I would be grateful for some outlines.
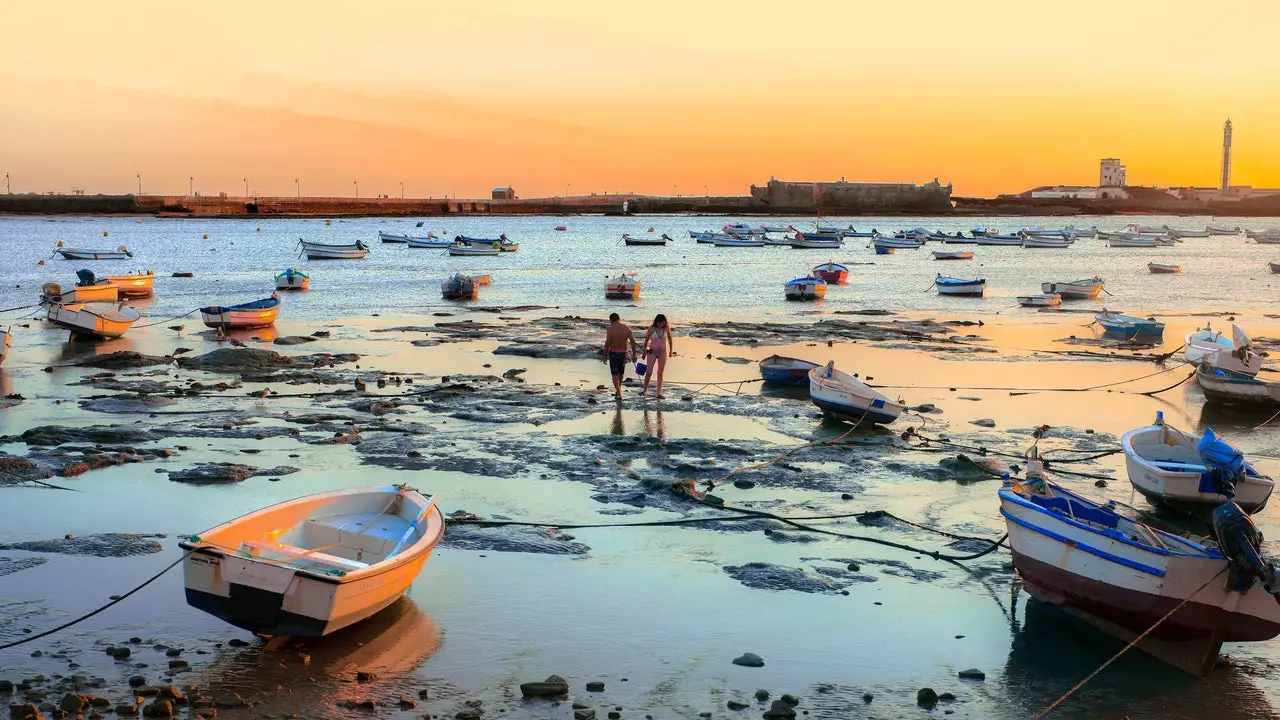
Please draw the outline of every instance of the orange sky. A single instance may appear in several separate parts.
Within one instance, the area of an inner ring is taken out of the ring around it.
[[[523,196],[613,191],[744,194],[750,184],[778,178],[953,182],[959,195],[991,195],[1043,184],[1096,182],[1098,158],[1117,155],[1128,165],[1130,183],[1217,185],[1223,119],[1235,124],[1233,183],[1280,187],[1280,65],[1272,55],[1280,3],[1245,0],[1221,7],[1175,0],[1078,0],[1072,3],[813,0],[795,5],[719,0],[659,0],[625,5],[573,0],[487,2],[282,0],[182,4],[147,0],[6,0],[0,4],[0,172],[10,172],[14,191],[135,192],[140,172],[145,193],[185,193],[191,175],[197,191],[238,193],[280,194],[323,195],[380,194],[420,196],[484,195],[492,185],[512,184]]]

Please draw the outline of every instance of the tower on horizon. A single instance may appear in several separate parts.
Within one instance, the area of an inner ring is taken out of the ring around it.
[[[1232,138],[1232,124],[1229,118],[1225,123],[1224,130],[1224,134],[1222,160],[1222,169],[1221,186],[1220,190],[1224,195],[1229,191],[1230,175],[1230,161]]]

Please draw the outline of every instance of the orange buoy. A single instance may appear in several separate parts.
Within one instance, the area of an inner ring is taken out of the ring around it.
[[[104,231],[103,234],[104,237],[106,237],[108,236],[108,232],[106,231]]]
[[[204,234],[203,235],[203,239],[208,239],[208,234],[206,233]]]
[[[45,264],[45,260],[44,259],[40,259],[38,262],[38,265],[43,265]]]
[[[57,241],[56,247],[60,247],[59,248],[63,247],[63,241],[59,240],[60,241]]]

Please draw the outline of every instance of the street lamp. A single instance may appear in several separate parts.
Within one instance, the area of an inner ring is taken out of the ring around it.
[[[296,190],[297,196],[300,200],[300,178],[296,177],[295,180]]]
[[[189,176],[189,192],[188,196],[190,197],[193,196],[193,176]]]
[[[142,195],[142,191],[141,176],[139,172],[136,176],[137,177],[138,185],[138,195]]]
[[[245,198],[249,197],[248,181],[247,178],[242,178],[245,184]]]
[[[404,182],[400,180],[401,198],[402,199],[404,199]]]
[[[6,187],[6,194],[11,194],[9,173],[7,172],[5,173]]]
[[[355,198],[357,199],[359,198],[359,194],[358,179],[357,180],[353,180],[353,183],[355,187]]]
[[[570,194],[570,190],[571,184],[567,183],[566,184],[566,190],[565,194],[567,198]]]
[[[672,195],[674,196],[678,196],[676,191],[677,189],[677,185],[673,183],[672,188]]]

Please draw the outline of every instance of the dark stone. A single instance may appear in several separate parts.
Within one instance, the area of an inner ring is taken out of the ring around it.
[[[603,692],[605,689],[605,683],[601,681],[593,681],[586,683],[585,689],[589,692]]]
[[[360,683],[368,683],[373,682],[376,678],[376,673],[365,671],[358,671],[356,674],[356,680]]]
[[[71,364],[78,367],[86,367],[106,369],[121,369],[142,367],[151,365],[168,364],[173,361],[173,357],[146,355],[132,351],[117,351],[101,355],[94,355]]]
[[[796,706],[800,704],[800,700],[794,696],[790,694],[783,694],[780,698],[781,701],[791,706]]]
[[[748,708],[749,704],[734,700],[728,700],[726,704],[727,708],[734,711],[739,711]]]
[[[750,489],[756,487],[756,483],[752,481],[743,479],[739,479],[734,481],[733,486],[739,489]]]
[[[993,428],[997,425],[994,420],[989,418],[982,418],[980,419],[972,420],[970,423],[977,426],[987,428]]]
[[[35,705],[29,704],[11,704],[9,707],[11,720],[42,720],[41,714]]]
[[[88,703],[87,699],[84,696],[68,693],[63,696],[58,708],[69,715],[73,716],[81,714]]]
[[[254,476],[259,471],[257,467],[225,462],[217,463],[204,463],[185,470],[170,472],[168,477],[171,481],[201,484],[220,484],[240,482]]]
[[[256,348],[220,348],[195,357],[180,357],[177,362],[183,368],[225,372],[259,371],[261,370],[292,366],[294,362],[291,358],[274,351]]]
[[[306,336],[284,336],[275,338],[272,344],[287,346],[298,345],[316,341],[316,337]]]
[[[872,702],[874,698],[874,695],[868,692],[863,694],[862,697],[863,702],[868,704]]]
[[[797,717],[797,713],[792,706],[780,700],[775,700],[769,709],[764,712],[762,716],[765,720],[791,720]]]
[[[958,673],[959,678],[964,679],[981,680],[985,680],[985,673],[979,669],[973,668],[963,670]]]
[[[938,698],[937,693],[931,688],[926,687],[918,690],[917,695],[917,705],[928,708],[936,705]]]
[[[758,701],[762,702],[766,701],[770,698],[770,694],[767,690],[763,689],[759,689],[755,692],[754,696]]]
[[[956,696],[952,693],[948,692],[945,692],[938,695],[939,701],[946,702],[950,702],[955,700]]]
[[[228,646],[233,647],[244,647],[249,645],[249,642],[238,638],[232,638],[227,642]]]
[[[765,663],[763,659],[759,655],[748,652],[732,660],[732,664],[747,667],[763,667]]]
[[[172,717],[174,713],[174,706],[173,701],[166,699],[156,699],[143,708],[143,715],[147,717],[164,718]]]
[[[551,698],[567,695],[568,691],[568,685],[565,679],[557,675],[551,675],[545,681],[521,683],[520,688],[522,696],[528,698]]]

